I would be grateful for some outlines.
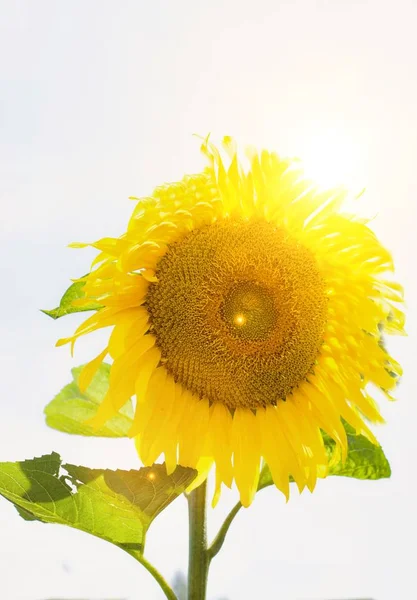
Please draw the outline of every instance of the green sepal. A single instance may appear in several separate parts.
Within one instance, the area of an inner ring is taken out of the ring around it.
[[[78,383],[83,366],[72,369],[73,381],[62,389],[58,394],[44,409],[47,426],[66,433],[86,436],[107,437],[126,437],[133,423],[133,408],[130,399],[117,414],[113,417],[100,429],[94,429],[85,422],[95,416],[99,406],[106,395],[109,385],[110,364],[102,363],[85,392],[81,392]]]
[[[46,523],[56,523],[66,525],[89,533],[119,546],[126,550],[143,551],[146,533],[153,519],[189,486],[197,474],[196,470],[179,466],[168,476],[164,464],[157,464],[137,470],[126,471],[122,470],[94,469],[62,463],[59,455],[54,452],[48,455],[20,462],[10,462],[0,463],[0,494],[15,505],[21,516],[27,520],[36,520]]]
[[[96,310],[101,309],[102,305],[92,301],[91,303],[79,307],[72,304],[74,300],[81,299],[85,297],[84,289],[85,281],[77,281],[70,286],[69,286],[61,298],[59,306],[54,309],[41,311],[55,320],[66,315],[74,313]]]

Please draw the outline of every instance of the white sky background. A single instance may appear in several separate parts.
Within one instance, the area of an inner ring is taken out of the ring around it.
[[[322,151],[323,138],[332,142],[326,149],[332,160],[345,161],[348,175],[365,181],[368,192],[357,206],[368,214],[380,214],[373,225],[396,258],[398,278],[405,283],[409,310],[408,338],[394,338],[389,347],[405,366],[405,376],[398,390],[399,403],[382,406],[388,424],[377,431],[393,467],[392,479],[366,483],[334,478],[321,482],[313,495],[294,492],[289,505],[274,488],[262,491],[251,508],[241,512],[211,570],[209,598],[305,600],[370,597],[380,600],[417,597],[415,574],[416,422],[415,383],[416,281],[412,271],[416,257],[417,49],[416,37],[417,5],[414,1],[210,1],[34,1],[0,0],[0,73],[1,387],[0,460],[18,460],[57,450],[68,463],[128,468],[138,465],[133,446],[128,440],[110,441],[71,437],[45,428],[42,408],[70,378],[69,368],[86,360],[99,345],[97,339],[81,341],[73,362],[67,348],[54,349],[55,339],[71,332],[80,319],[78,315],[53,323],[37,309],[54,307],[70,279],[87,271],[91,253],[66,249],[68,242],[121,234],[132,207],[128,195],[148,195],[156,185],[204,167],[193,133],[231,134],[246,143],[269,147],[283,154]],[[163,599],[163,595],[148,573],[120,550],[74,529],[23,522],[10,503],[0,500],[0,596],[6,600],[40,600],[48,598],[88,598]],[[187,521],[185,501],[179,498],[151,527],[146,553],[168,578],[187,563]],[[237,496],[228,493],[209,520],[212,534]]]

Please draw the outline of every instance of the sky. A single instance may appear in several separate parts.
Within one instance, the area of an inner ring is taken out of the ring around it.
[[[314,494],[293,492],[289,504],[273,487],[262,491],[248,510],[241,511],[211,569],[209,599],[249,600],[255,597],[288,600],[367,598],[382,600],[417,597],[414,550],[417,528],[415,515],[416,395],[416,280],[413,267],[416,256],[417,54],[415,1],[303,0],[162,1],[54,0],[0,0],[0,260],[1,380],[0,461],[20,460],[56,450],[68,462],[92,467],[133,468],[139,465],[131,442],[70,437],[45,427],[42,408],[70,379],[70,369],[90,357],[100,346],[100,336],[81,342],[73,360],[67,348],[54,348],[55,340],[71,333],[81,319],[77,314],[54,323],[38,310],[55,306],[71,278],[85,273],[93,256],[88,250],[68,250],[67,243],[121,234],[133,205],[128,196],[148,196],[155,186],[203,169],[197,135],[232,135],[243,143],[272,149],[283,155],[301,155],[317,177],[330,177],[367,192],[355,205],[358,211],[373,217],[372,226],[396,258],[397,278],[406,286],[408,337],[390,339],[389,348],[406,370],[397,392],[398,402],[380,406],[388,423],[376,430],[393,468],[392,479],[367,483],[336,477],[320,482]],[[161,600],[164,596],[149,574],[116,547],[71,528],[23,522],[10,503],[0,498],[0,594],[8,600],[89,599]],[[185,500],[181,497],[156,519],[149,532],[146,553],[168,579],[187,566],[187,518]],[[218,508],[209,514],[209,531],[212,536],[237,497],[235,490],[224,494]]]

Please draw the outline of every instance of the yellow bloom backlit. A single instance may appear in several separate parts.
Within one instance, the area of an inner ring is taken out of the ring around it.
[[[131,433],[143,464],[150,465],[163,454],[170,472],[179,464],[199,469],[204,475],[214,462],[218,494],[222,483],[238,486],[242,505],[249,506],[256,491],[262,458],[268,463],[276,486],[288,497],[290,475],[301,489],[313,490],[318,477],[326,476],[328,464],[321,429],[335,440],[342,458],[346,455],[347,443],[342,418],[377,444],[366,422],[383,422],[375,402],[369,394],[372,382],[388,396],[402,370],[386,351],[381,334],[403,332],[402,289],[386,275],[393,270],[392,259],[363,220],[339,212],[347,193],[340,189],[323,191],[306,179],[299,161],[283,160],[268,152],[251,153],[248,170],[242,168],[230,138],[226,138],[227,161],[208,142],[202,146],[210,164],[202,173],[156,189],[152,197],[138,200],[125,234],[118,238],[104,238],[91,245],[100,251],[85,282],[86,297],[77,304],[96,302],[103,306],[79,327],[73,336],[58,343],[74,342],[78,337],[104,327],[112,327],[107,347],[85,367],[79,383],[85,388],[108,353],[113,360],[110,375],[110,387],[94,421],[98,427],[116,413],[130,397],[136,396],[136,412]]]

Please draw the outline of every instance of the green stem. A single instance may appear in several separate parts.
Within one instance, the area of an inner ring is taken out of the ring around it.
[[[188,497],[189,519],[189,557],[188,580],[188,600],[206,600],[206,594],[209,564],[210,562],[207,550],[206,509],[206,480],[201,485],[191,492]]]
[[[144,556],[140,552],[133,550],[129,550],[120,546],[124,550],[145,567],[158,583],[165,595],[168,600],[178,600],[176,595],[172,589],[164,578],[154,566],[146,560]]]
[[[227,516],[220,529],[217,535],[210,546],[207,551],[209,562],[219,552],[225,540],[226,535],[234,518],[239,511],[242,507],[242,505],[239,501],[232,509]]]

